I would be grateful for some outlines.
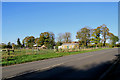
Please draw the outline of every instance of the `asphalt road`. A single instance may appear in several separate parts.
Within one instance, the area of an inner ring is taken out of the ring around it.
[[[119,53],[118,58],[113,67],[112,66],[112,70],[111,68],[110,71],[104,76],[102,80],[120,80],[120,55]]]
[[[86,80],[95,80],[99,79],[100,76],[108,69],[111,64],[111,61],[116,58],[116,56],[118,53],[118,49],[116,48],[112,49],[110,49],[98,51],[92,52],[81,54],[71,55],[57,58],[49,59],[38,61],[31,62],[27,63],[14,65],[2,68],[3,72],[2,73],[3,79],[16,80],[48,80],[52,79],[53,80]]]

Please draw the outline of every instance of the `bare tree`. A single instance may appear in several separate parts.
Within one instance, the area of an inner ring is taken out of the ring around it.
[[[62,42],[64,38],[63,39],[63,34],[61,33],[59,33],[57,39],[58,42]]]
[[[64,42],[69,43],[67,42],[71,42],[71,33],[69,32],[65,32],[67,33],[63,34]]]

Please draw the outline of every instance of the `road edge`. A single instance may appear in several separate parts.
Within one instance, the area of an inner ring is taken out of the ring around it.
[[[112,70],[117,64],[120,59],[120,57],[117,56],[116,59],[113,60],[113,64],[100,76],[98,80],[104,80],[106,78],[110,71],[112,71]]]

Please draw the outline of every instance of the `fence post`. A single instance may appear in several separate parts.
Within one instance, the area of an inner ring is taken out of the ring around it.
[[[7,53],[8,51],[8,55],[10,55],[10,50],[8,48]]]

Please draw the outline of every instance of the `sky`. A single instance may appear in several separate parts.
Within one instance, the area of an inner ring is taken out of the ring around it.
[[[17,38],[20,38],[21,42],[26,36],[33,36],[36,38],[40,36],[40,33],[45,32],[52,32],[55,34],[55,38],[57,38],[57,35],[60,33],[71,32],[73,41],[76,41],[76,34],[81,28],[86,27],[93,29],[103,24],[106,24],[110,31],[111,32],[117,36],[118,34],[118,3],[116,2],[3,2],[2,5],[2,42],[5,43],[12,42],[10,43],[15,43],[17,42]]]
[[[119,0],[2,0],[2,2],[119,2]]]

